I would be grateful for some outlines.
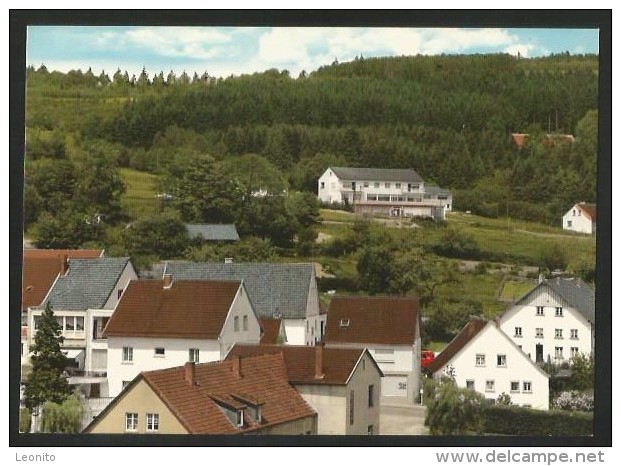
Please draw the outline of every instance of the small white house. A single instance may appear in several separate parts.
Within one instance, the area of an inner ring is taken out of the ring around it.
[[[236,342],[260,343],[261,329],[244,285],[240,281],[171,280],[168,275],[165,280],[137,280],[131,282],[102,334],[108,340],[107,373],[110,396],[115,396],[142,371],[149,371],[182,365],[189,361],[199,363],[221,360]]]
[[[535,362],[550,362],[558,364],[571,361],[571,358],[579,354],[594,355],[595,303],[594,290],[580,279],[574,278],[558,278],[543,280],[498,318],[501,329]]]
[[[529,359],[493,321],[488,321],[474,317],[431,363],[427,367],[435,379],[445,376],[452,377],[459,387],[472,389],[480,393],[490,400],[497,400],[500,395],[505,394],[510,396],[512,404],[543,410],[549,409],[549,377],[539,366]]]
[[[597,210],[595,204],[589,204],[582,202],[583,203],[576,204],[568,211],[563,216],[563,229],[588,234],[596,234],[596,228]]]
[[[381,385],[381,397],[394,397],[407,399],[412,403],[416,402],[419,395],[420,379],[420,357],[421,345],[417,298],[388,296],[384,297],[336,296],[330,302],[325,340],[326,348],[367,348],[377,363],[383,374]]]
[[[334,203],[352,205],[355,213],[410,217],[415,216],[429,217],[441,220],[445,220],[445,212],[452,210],[452,196],[450,191],[434,186],[427,186],[415,170],[407,169],[350,168],[340,167],[328,167],[318,181],[318,197],[320,201],[330,204]]]

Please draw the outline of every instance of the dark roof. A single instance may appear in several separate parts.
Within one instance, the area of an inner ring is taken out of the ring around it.
[[[226,361],[234,357],[244,357],[252,355],[283,353],[289,383],[294,384],[346,385],[349,380],[366,349],[336,348],[326,348],[322,346],[268,345],[256,345],[236,343],[225,358]],[[322,351],[322,378],[315,377],[317,351]],[[380,374],[382,373],[372,357],[370,357]]]
[[[327,316],[326,331],[324,341],[328,343],[350,343],[400,345],[413,345],[417,334],[418,316],[418,299],[413,297],[348,297],[338,296],[332,298]]]
[[[67,258],[95,258],[103,256],[103,250],[55,250],[25,249],[23,259],[22,305],[22,310],[27,310],[28,307],[41,305],[43,301],[60,272],[62,267],[61,262]]]
[[[167,369],[143,372],[87,427],[86,432],[90,431],[140,380],[144,380],[158,396],[190,434],[239,434],[256,431],[299,419],[316,416],[315,412],[286,380],[283,358],[281,354],[272,354],[238,359],[240,376],[236,375],[234,367],[236,363],[233,359],[227,361],[195,365],[194,385],[186,381],[186,366],[193,364]],[[239,409],[256,403],[260,404],[262,420],[258,422],[251,418],[250,413],[245,409],[243,428],[236,427],[225,413],[223,406]]]
[[[210,241],[237,241],[240,239],[238,233],[234,224],[186,224],[186,229],[190,238],[195,238],[197,237],[203,240]]]
[[[488,324],[488,321],[481,318],[475,317],[470,320],[464,327],[443,350],[434,360],[427,365],[426,369],[432,373],[436,372],[452,359],[469,342]]]
[[[596,204],[581,203],[576,205],[576,207],[577,207],[586,213],[589,218],[593,221],[596,221],[597,217],[597,211]]]
[[[275,317],[279,315],[284,318],[295,319],[304,319],[306,315],[307,304],[310,288],[311,280],[314,276],[314,267],[312,263],[287,264],[283,263],[224,263],[172,261],[168,261],[164,273],[172,275],[173,280],[243,280],[254,310],[258,317]]]
[[[396,169],[374,168],[361,168],[339,167],[329,167],[337,176],[340,180],[363,181],[410,182],[419,183],[424,181],[418,173],[411,169]]]
[[[241,283],[237,281],[203,281],[195,280],[173,281],[172,286],[164,289],[163,280],[133,280],[128,286],[121,298],[104,332],[105,336],[157,337],[164,338],[196,338],[215,339],[220,335],[227,316]]]
[[[424,190],[424,194],[430,194],[439,195],[443,194],[447,195],[451,195],[451,191],[437,186],[433,186],[425,185]]]
[[[277,344],[279,343],[278,339],[282,323],[282,318],[260,318],[259,320],[263,333],[260,342],[262,344]],[[285,344],[285,341],[281,342]]]
[[[536,290],[542,286],[550,288],[554,292],[569,306],[575,309],[579,312],[591,323],[595,323],[595,292],[591,287],[579,278],[565,278],[558,277],[545,280],[537,285],[528,293],[517,301],[516,304],[521,304]]]
[[[130,262],[128,257],[102,257],[95,259],[70,259],[68,272],[64,276],[60,276],[52,288],[45,304],[49,301],[54,308],[77,310],[96,309],[103,307],[115,288],[124,270]]]

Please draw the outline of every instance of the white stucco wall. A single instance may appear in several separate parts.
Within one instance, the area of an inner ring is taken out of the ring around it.
[[[131,380],[142,371],[148,371],[184,365],[189,359],[189,348],[197,348],[200,352],[200,363],[220,360],[220,345],[217,340],[164,338],[108,337],[108,363],[107,374],[109,385],[109,396],[114,397],[122,390],[122,382]],[[133,362],[122,362],[122,347],[133,347]],[[165,348],[165,356],[154,355],[156,346]]]
[[[306,319],[283,319],[284,324],[287,337],[287,344],[292,345],[307,345],[308,341],[306,337]]]
[[[547,410],[549,406],[549,385],[547,375],[540,369],[491,322],[456,354],[445,366],[443,366],[433,375],[438,378],[445,374],[445,370],[450,366],[455,377],[455,381],[459,387],[467,387],[467,380],[474,380],[474,390],[482,394],[487,398],[496,400],[503,392],[510,395],[512,403],[521,406],[528,405],[533,408]],[[506,355],[506,364],[503,368],[497,365],[498,355]],[[482,367],[476,364],[477,354],[485,355],[485,363]],[[511,391],[511,382],[518,382],[518,391]],[[489,391],[486,387],[487,381],[493,381],[494,389]],[[524,389],[524,382],[531,382],[531,392]]]
[[[549,355],[552,362],[561,363],[570,361],[572,347],[577,347],[579,352],[590,356],[592,347],[591,334],[591,325],[578,311],[570,307],[566,307],[562,299],[546,287],[542,286],[533,292],[527,301],[522,304],[514,306],[500,317],[500,327],[511,339],[516,345],[521,346],[523,351],[534,361],[536,360],[536,344],[543,344],[543,360],[547,361]],[[562,347],[563,359],[555,359],[555,347]],[[554,312],[556,307],[563,307],[563,317],[557,317]],[[544,316],[537,316],[537,306],[544,306]],[[536,337],[536,328],[543,328],[543,338]],[[572,328],[578,331],[578,339],[572,339],[571,335]],[[562,339],[555,337],[556,329],[562,330]],[[516,327],[522,327],[522,336],[516,336]]]
[[[346,394],[346,386],[324,385],[296,385],[294,386],[304,399],[318,414],[318,435],[346,435],[346,419],[347,415]]]
[[[563,222],[563,229],[568,230],[574,231],[582,233],[590,234],[594,233],[593,222],[578,207],[574,206],[563,217],[562,224]]]
[[[244,286],[240,286],[237,292],[224,324],[220,335],[221,349],[220,359],[224,358],[234,343],[254,343],[258,344],[260,340],[260,324],[253,310]],[[243,317],[247,315],[248,327],[246,331],[243,327]],[[235,317],[238,317],[239,326],[239,330],[235,332]]]
[[[341,186],[338,178],[329,167],[318,180],[318,197],[322,202],[331,203],[342,203],[341,190]],[[322,189],[322,182],[324,187]]]
[[[114,289],[112,290],[108,299],[102,308],[105,309],[115,309],[120,299],[119,295],[119,291],[123,292],[126,288],[130,280],[133,280],[138,278],[136,273],[130,261],[129,261],[126,266],[121,275]]]

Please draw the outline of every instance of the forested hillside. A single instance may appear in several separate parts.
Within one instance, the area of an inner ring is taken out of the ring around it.
[[[26,227],[40,233],[62,219],[65,226],[73,220],[78,230],[79,217],[103,214],[110,226],[132,217],[119,202],[124,189],[117,169],[130,168],[154,174],[159,191],[181,195],[180,180],[193,186],[191,170],[210,168],[223,187],[227,179],[243,191],[265,187],[274,192],[283,190],[316,192],[316,180],[328,165],[413,168],[427,181],[453,190],[454,208],[493,217],[508,216],[558,225],[564,212],[577,201],[596,202],[598,57],[562,55],[531,59],[502,55],[363,58],[347,63],[335,63],[293,78],[287,71],[270,70],[252,75],[216,79],[208,74],[181,75],[146,69],[136,78],[121,70],[50,72],[44,67],[27,69]],[[185,221],[208,221],[192,202],[190,191],[175,207]],[[239,220],[243,207],[224,204],[214,220]],[[547,134],[574,134],[575,143],[551,142]],[[529,133],[526,145],[519,149],[512,140],[511,133]],[[75,237],[100,242],[102,232],[88,236],[79,233]],[[290,212],[278,222],[289,224]]]

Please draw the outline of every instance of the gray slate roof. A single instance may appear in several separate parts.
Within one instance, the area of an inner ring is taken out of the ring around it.
[[[59,277],[51,289],[47,300],[42,304],[43,308],[49,300],[54,309],[81,310],[102,308],[115,288],[118,281],[129,261],[129,257],[102,257],[95,259],[70,259],[68,271],[66,275]]]
[[[437,186],[433,186],[425,185],[424,190],[425,194],[439,195],[443,194],[451,196],[451,191]]]
[[[423,179],[414,170],[408,169],[394,169],[372,168],[359,168],[337,167],[330,167],[333,172],[337,175],[339,179],[343,180],[358,181],[356,180],[373,181],[409,182],[418,183],[423,182]]]
[[[198,237],[207,241],[237,241],[240,239],[238,233],[234,224],[186,224],[186,229],[190,238]]]
[[[193,279],[206,280],[243,280],[255,312],[259,318],[267,317],[271,318],[279,314],[284,318],[293,319],[304,319],[306,315],[307,301],[309,293],[311,280],[314,275],[314,266],[310,263],[285,264],[281,263],[220,263],[204,262],[168,261],[164,273],[171,275],[173,280]]]
[[[548,279],[537,285],[531,292],[541,286],[546,286],[561,297],[568,305],[578,311],[591,323],[595,323],[595,294],[592,288],[579,278],[571,278],[569,279],[557,277],[558,278]],[[530,293],[517,301],[518,304],[524,300]]]

